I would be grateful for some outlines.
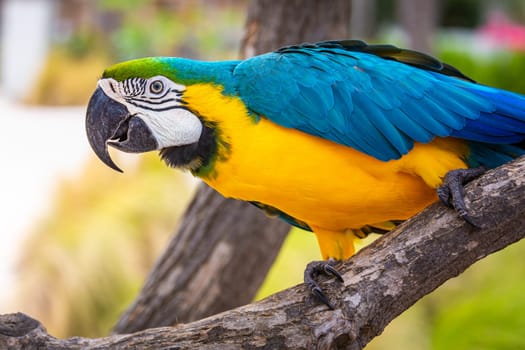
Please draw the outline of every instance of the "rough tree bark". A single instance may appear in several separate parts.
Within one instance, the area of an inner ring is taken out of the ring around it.
[[[331,280],[321,283],[336,306],[336,310],[329,310],[314,300],[304,286],[300,285],[274,295],[262,301],[191,323],[170,327],[151,329],[128,335],[118,335],[97,339],[74,338],[59,340],[48,335],[40,323],[22,314],[0,315],[0,349],[35,349],[39,348],[64,349],[160,348],[187,349],[361,349],[374,337],[381,333],[387,324],[419,299],[449,279],[456,276],[478,260],[523,238],[525,232],[525,156],[521,159],[489,172],[468,185],[466,203],[474,217],[484,225],[482,229],[474,228],[459,218],[455,212],[438,202],[361,251],[345,263],[340,269],[343,274],[344,284]]]
[[[352,11],[351,24],[351,32],[353,37],[357,39],[367,39],[374,38],[375,34],[378,29],[377,20],[377,0],[351,0]]]
[[[132,305],[121,317],[114,329],[115,333],[128,333],[143,329],[191,321],[248,303],[252,300],[273,262],[290,227],[282,221],[266,219],[262,212],[248,204],[223,198],[202,184],[183,219],[178,231],[148,277],[144,287]],[[310,41],[347,37],[350,19],[350,2],[346,0],[333,0],[327,8],[326,3],[315,0],[297,0],[283,1],[259,0],[251,2],[246,23],[246,32],[242,47],[242,56],[246,57],[273,50],[284,45]]]
[[[286,1],[258,0],[250,3],[241,53],[242,57],[247,57],[274,50],[282,46],[307,42],[313,42],[331,39],[345,39],[349,38],[351,10],[351,2],[347,0],[332,0],[327,2],[312,0],[290,0]]]
[[[440,2],[436,0],[400,0],[399,5],[399,17],[404,30],[405,30],[409,37],[409,47],[415,50],[430,53],[431,49],[432,38],[436,29],[439,17]]]

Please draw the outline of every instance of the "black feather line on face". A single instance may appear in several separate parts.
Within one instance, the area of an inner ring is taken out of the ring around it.
[[[176,168],[184,168],[192,171],[196,171],[201,167],[208,165],[217,151],[217,144],[215,128],[203,124],[203,129],[198,142],[188,145],[168,147],[160,150],[160,157],[165,161],[168,166]]]

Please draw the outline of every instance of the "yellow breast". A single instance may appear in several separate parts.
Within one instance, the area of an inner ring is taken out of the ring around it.
[[[215,161],[214,172],[203,180],[225,196],[250,201],[256,201],[273,206],[310,225],[333,231],[339,231],[384,221],[406,219],[436,200],[435,187],[439,185],[444,174],[450,170],[466,167],[462,159],[468,150],[460,141],[453,139],[438,139],[428,144],[417,144],[411,152],[398,160],[383,162],[348,147],[292,129],[282,127],[264,118],[256,122],[248,113],[243,103],[238,98],[222,95],[220,87],[202,84],[187,87],[185,98],[190,107],[206,119],[216,125],[221,136],[231,146],[227,159]]]

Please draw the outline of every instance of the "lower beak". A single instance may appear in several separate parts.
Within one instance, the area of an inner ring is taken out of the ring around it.
[[[97,87],[89,102],[86,117],[86,131],[89,142],[96,155],[107,165],[113,169],[122,172],[122,170],[114,163],[109,154],[108,149],[108,144],[124,152],[138,153],[157,149],[158,144],[151,131],[144,121],[137,116],[132,116],[124,105],[107,96],[101,88]]]

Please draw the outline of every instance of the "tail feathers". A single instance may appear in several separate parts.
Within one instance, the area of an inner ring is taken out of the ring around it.
[[[469,142],[470,152],[466,161],[469,167],[475,167],[484,166],[488,168],[494,168],[525,154],[525,143],[515,145],[497,144],[492,144],[476,142]]]
[[[491,110],[480,111],[478,118],[465,119],[465,125],[462,129],[453,131],[451,136],[469,140],[470,153],[466,161],[470,167],[484,166],[490,168],[494,168],[510,161],[515,158],[525,154],[525,96],[515,93],[487,86],[456,81],[462,88],[489,102],[492,106]]]
[[[467,119],[464,128],[453,132],[451,136],[462,138],[472,141],[500,144],[515,144],[525,141],[525,96],[502,90],[481,85],[469,85],[466,89],[479,96],[491,102],[493,106],[493,110],[489,112],[488,111],[480,112],[479,117],[474,119]]]

